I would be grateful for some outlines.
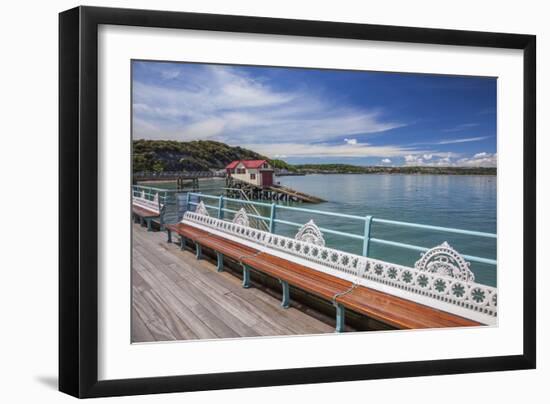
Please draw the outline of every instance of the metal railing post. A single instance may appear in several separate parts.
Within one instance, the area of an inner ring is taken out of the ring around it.
[[[369,252],[370,240],[370,236],[372,220],[372,216],[369,215],[365,217],[364,237],[363,244],[363,248],[362,255],[368,257]]]
[[[190,209],[190,199],[191,195],[190,192],[187,192],[186,199],[186,210],[189,211]]]
[[[224,196],[222,195],[221,195],[219,200],[218,213],[218,219],[223,219],[224,200]]]
[[[273,203],[271,205],[270,217],[269,230],[270,233],[273,233],[275,229],[275,221],[276,205],[277,204]]]

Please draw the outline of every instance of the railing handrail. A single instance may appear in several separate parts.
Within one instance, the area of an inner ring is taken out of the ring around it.
[[[304,223],[298,223],[281,219],[275,218],[275,210],[280,210],[297,211],[320,215],[352,219],[364,222],[364,234],[345,233],[335,230],[320,227],[320,230],[327,233],[359,240],[363,240],[363,255],[368,256],[370,242],[374,243],[423,252],[427,252],[430,248],[378,238],[372,236],[370,228],[372,223],[377,223],[389,225],[393,225],[458,234],[487,238],[497,239],[497,235],[492,233],[476,231],[454,228],[398,221],[372,217],[371,215],[361,216],[290,206],[268,203],[224,197],[220,196],[205,194],[198,192],[189,192],[189,195],[210,199],[227,201],[244,204],[248,204],[270,208],[271,212],[270,216],[254,215],[253,217],[261,218],[269,223],[270,232],[274,232],[274,224],[278,223],[297,227],[301,227]],[[497,265],[497,260],[488,258],[471,255],[462,255],[467,259],[474,262],[493,265]],[[205,205],[206,207],[219,210],[219,206]],[[194,202],[188,202],[192,205],[198,205]],[[223,207],[223,211],[231,211]]]
[[[133,189],[138,189],[147,191],[148,190],[153,191],[156,193],[167,192],[165,193],[172,192],[181,192],[180,190],[174,189],[159,188],[148,186],[136,185],[132,185]]]

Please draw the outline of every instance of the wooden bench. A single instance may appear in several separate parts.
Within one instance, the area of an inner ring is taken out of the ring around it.
[[[198,213],[187,212],[182,223],[167,226],[168,241],[172,242],[172,232],[180,234],[182,249],[187,238],[195,243],[197,260],[201,258],[202,246],[215,250],[217,257],[217,271],[223,270],[223,257],[227,256],[240,263],[243,269],[243,287],[250,287],[250,270],[256,270],[279,280],[282,286],[282,307],[290,307],[290,285],[333,303],[336,309],[336,332],[343,332],[346,308],[397,328],[404,329],[475,326],[490,324],[495,315],[484,313],[483,304],[471,310],[465,300],[455,308],[451,308],[455,313],[440,308],[450,308],[449,298],[430,298],[428,292],[420,293],[417,298],[410,290],[400,291],[388,281],[379,285],[367,279],[379,270],[380,261],[326,248],[321,242],[314,244],[321,233],[311,221],[297,234],[302,238],[294,239],[275,235],[248,227],[244,211],[239,213],[241,224],[208,217],[205,208],[199,206]],[[452,285],[463,285],[465,281],[425,272],[415,273],[416,279],[423,275],[434,285],[442,279]],[[386,263],[388,275],[393,270],[403,273],[419,271],[417,269],[397,266]],[[327,253],[329,260],[328,264],[320,265],[327,257],[309,261],[303,259],[311,256],[316,247],[320,254]],[[301,254],[292,254],[297,248],[299,243]],[[490,287],[484,287],[483,291],[495,293]],[[287,247],[277,249],[283,241]],[[414,300],[403,297],[413,296]],[[478,284],[469,285],[475,288]],[[293,243],[289,249],[288,243]]]
[[[139,220],[142,226],[146,223],[148,231],[152,231],[152,221],[156,219],[160,219],[163,211],[164,207],[159,201],[158,193],[154,196],[153,200],[147,199],[143,191],[140,196],[133,196],[132,201],[132,212],[135,218]]]

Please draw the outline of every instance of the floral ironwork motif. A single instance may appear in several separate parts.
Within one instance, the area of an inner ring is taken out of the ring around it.
[[[235,213],[234,217],[232,222],[236,224],[241,225],[246,227],[250,227],[250,222],[247,213],[244,208],[241,208],[240,210]]]
[[[319,228],[314,222],[315,221],[311,220],[304,225],[303,225],[295,236],[295,239],[301,241],[314,244],[321,246],[325,246],[325,241],[322,233]]]
[[[423,254],[420,260],[415,263],[415,269],[447,276],[453,278],[468,282],[473,282],[475,279],[474,273],[470,270],[470,263],[466,261],[461,255],[446,242],[429,250]]]
[[[196,207],[195,213],[201,215],[205,216],[209,216],[209,214],[202,200],[201,200]]]

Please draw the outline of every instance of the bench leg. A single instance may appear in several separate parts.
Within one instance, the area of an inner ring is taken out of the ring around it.
[[[180,237],[180,249],[183,250],[185,249],[186,240],[185,237],[181,236]]]
[[[223,266],[224,256],[220,252],[216,252],[217,258],[217,272],[222,272],[223,270]]]
[[[171,230],[167,229],[166,229],[167,235],[167,241],[168,243],[172,243],[172,235]]]
[[[242,284],[243,288],[249,288],[250,286],[250,268],[246,265],[243,264],[242,266],[243,270],[243,277]]]
[[[151,224],[152,220],[150,219],[148,219],[146,220],[147,224],[147,231],[150,231],[148,232],[152,231],[152,226]]]
[[[279,281],[282,286],[282,297],[281,306],[286,309],[289,308],[290,304],[290,288],[288,282],[280,280]]]
[[[338,333],[344,332],[345,324],[345,307],[340,304],[336,303],[335,302],[336,314],[336,327],[335,331]]]
[[[199,260],[202,258],[202,248],[200,244],[196,243],[195,242],[196,246],[196,259]]]

